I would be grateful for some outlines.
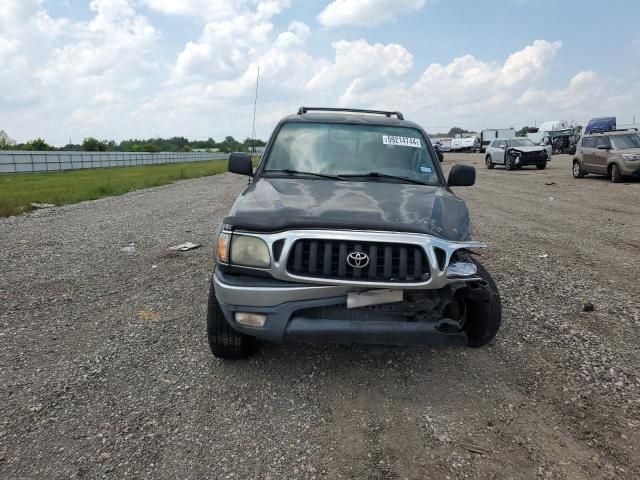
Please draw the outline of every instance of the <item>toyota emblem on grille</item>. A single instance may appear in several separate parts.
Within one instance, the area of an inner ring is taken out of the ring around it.
[[[362,268],[368,265],[369,261],[369,256],[365,253],[355,251],[357,252],[351,252],[347,257],[347,264],[354,268]]]

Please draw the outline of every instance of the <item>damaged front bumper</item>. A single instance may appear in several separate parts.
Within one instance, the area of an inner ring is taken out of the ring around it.
[[[453,298],[457,291],[469,295],[490,295],[486,289],[486,282],[477,276],[475,264],[468,258],[468,250],[487,246],[478,242],[451,242],[425,235],[373,232],[288,231],[276,234],[260,234],[234,231],[234,235],[257,236],[266,242],[274,259],[267,275],[258,275],[250,269],[235,270],[231,266],[222,264],[215,270],[212,281],[217,301],[229,324],[239,332],[276,342],[291,340],[319,343],[362,343],[400,345],[425,344],[436,346],[455,346],[468,344],[459,315],[450,315],[449,304],[459,301]],[[386,240],[423,248],[428,261],[429,274],[417,281],[408,281],[403,283],[360,281],[354,278],[319,278],[291,273],[286,266],[296,240],[310,237],[316,238],[347,239],[355,241]],[[243,318],[259,318],[259,326],[247,324]],[[273,254],[279,241],[279,254]]]
[[[444,347],[463,346],[467,344],[466,333],[459,329],[453,320],[442,318],[436,321],[426,322],[403,320],[397,315],[375,312],[366,308],[352,310],[350,316],[346,305],[348,294],[355,290],[351,286],[327,286],[292,284],[276,280],[254,279],[230,276],[217,270],[212,278],[219,305],[231,327],[242,333],[274,342],[290,340],[312,343],[360,343],[398,345],[412,345],[425,344]],[[264,315],[266,319],[262,327],[243,325],[235,320],[237,313],[250,313]]]

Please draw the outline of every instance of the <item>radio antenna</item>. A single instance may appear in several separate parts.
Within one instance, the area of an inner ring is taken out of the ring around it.
[[[259,80],[260,67],[258,66],[257,72],[256,85],[254,101],[253,121],[252,132],[252,149],[254,156],[255,154],[255,147],[256,141],[255,134],[256,136],[255,129],[255,125],[257,105],[258,92]]]

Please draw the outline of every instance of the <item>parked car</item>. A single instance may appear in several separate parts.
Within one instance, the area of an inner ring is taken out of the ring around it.
[[[587,174],[596,174],[609,176],[612,182],[617,183],[621,182],[625,176],[640,177],[640,135],[636,129],[619,131],[610,131],[603,133],[587,134],[583,136],[573,162],[573,177],[582,178]]]
[[[210,349],[216,357],[234,359],[249,356],[257,338],[278,342],[287,340],[339,343],[463,345],[481,347],[497,334],[501,321],[500,293],[492,277],[470,252],[486,245],[471,240],[469,213],[464,201],[453,193],[452,187],[471,186],[475,181],[474,167],[454,164],[446,180],[424,129],[395,112],[300,107],[298,114],[285,117],[277,124],[255,173],[248,153],[232,153],[229,159],[229,171],[249,176],[250,184],[240,193],[216,237],[217,258],[209,295],[207,326]]]
[[[438,142],[437,142],[433,144],[434,149],[440,162],[443,162],[444,158],[444,156],[441,148],[441,144]]]
[[[525,166],[534,165],[539,169],[544,169],[551,158],[547,147],[535,144],[530,140],[526,138],[517,138],[513,139],[497,139],[492,141],[487,149],[485,158],[486,168],[493,169],[495,165],[504,165],[507,170],[519,169]]]

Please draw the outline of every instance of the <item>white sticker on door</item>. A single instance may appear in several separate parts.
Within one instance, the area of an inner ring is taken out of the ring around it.
[[[382,135],[383,144],[388,145],[406,146],[408,147],[421,148],[421,144],[420,139],[416,138],[386,135]]]

